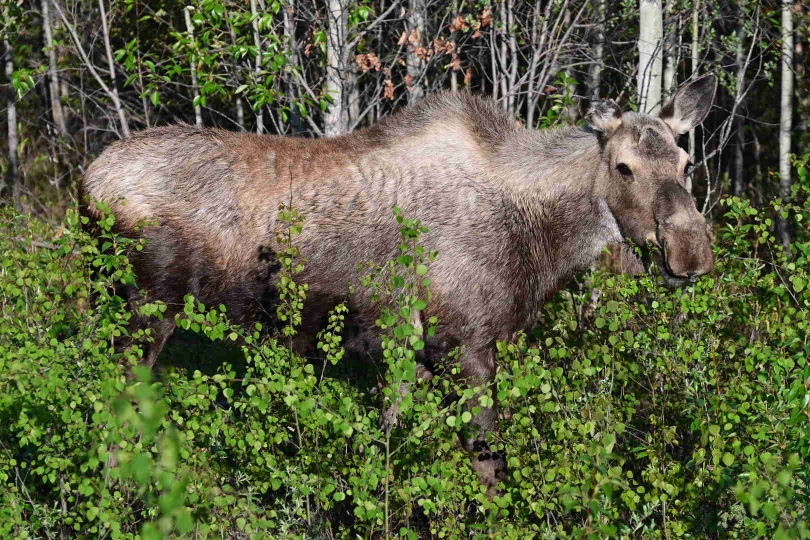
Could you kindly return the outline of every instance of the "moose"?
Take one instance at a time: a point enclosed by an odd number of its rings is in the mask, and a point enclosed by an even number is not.
[[[379,309],[356,284],[359,277],[358,262],[391,260],[398,253],[399,227],[390,212],[395,205],[430,229],[422,240],[426,249],[440,254],[430,267],[432,300],[420,317],[439,317],[435,336],[426,339],[427,363],[461,346],[461,376],[476,386],[487,386],[496,374],[496,343],[532,326],[542,305],[574,275],[594,262],[607,245],[626,242],[659,247],[659,270],[671,284],[680,285],[712,271],[714,262],[708,228],[691,195],[689,156],[677,145],[678,136],[698,126],[710,111],[717,86],[716,76],[707,75],[683,86],[656,116],[623,111],[611,100],[594,102],[585,116],[586,126],[535,130],[521,127],[492,101],[466,93],[438,93],[365,129],[333,138],[309,139],[242,133],[183,125],[152,128],[110,145],[87,170],[80,187],[87,214],[98,214],[90,201],[103,201],[111,208],[121,233],[146,238],[146,247],[132,258],[139,284],[126,292],[130,303],[159,300],[168,306],[165,318],[132,321],[152,328],[153,342],[145,348],[144,361],[152,366],[175,327],[174,317],[188,293],[208,304],[225,304],[233,322],[250,322],[273,309],[279,263],[274,251],[280,204],[290,200],[306,222],[295,242],[307,263],[300,280],[310,286],[299,339],[311,342],[332,307],[347,298],[352,328],[344,341],[348,354],[376,355],[380,346],[374,323]],[[476,433],[462,441],[482,482],[492,488],[505,474],[504,460],[488,450],[486,432],[495,428],[498,406],[480,408],[471,421]]]

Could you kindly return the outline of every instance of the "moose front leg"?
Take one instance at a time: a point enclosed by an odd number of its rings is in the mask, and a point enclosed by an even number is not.
[[[491,345],[468,352],[463,358],[461,376],[468,386],[474,388],[479,388],[478,394],[467,403],[466,407],[473,415],[471,421],[471,432],[468,437],[463,437],[461,441],[463,448],[472,454],[472,465],[481,482],[488,487],[487,494],[491,497],[497,493],[496,485],[506,478],[506,465],[502,453],[492,451],[487,441],[487,433],[495,430],[497,426],[498,412],[493,384],[496,372],[495,363],[495,349]],[[482,406],[481,398],[487,395],[489,389],[493,389],[491,406]],[[479,409],[476,415],[475,409]]]

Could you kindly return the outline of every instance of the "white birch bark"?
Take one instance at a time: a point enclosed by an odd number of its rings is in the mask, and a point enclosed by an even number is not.
[[[262,62],[263,64],[262,45],[259,31],[258,20],[258,12],[256,0],[250,0],[254,45],[257,50],[255,61],[254,70],[255,76],[254,83],[258,85],[261,78]],[[264,133],[265,129],[264,126],[263,105],[255,111],[256,121],[256,129],[257,133]]]
[[[195,125],[202,128],[202,117],[201,108],[196,65],[196,56],[193,52],[195,48],[194,37],[194,30],[190,14],[190,10],[187,6],[183,11],[185,20],[186,28],[189,35],[189,39],[191,40],[192,52],[190,56],[190,67],[192,82],[193,104],[195,115]]]
[[[513,0],[506,0],[506,22],[507,26],[506,30],[509,37],[508,41],[509,59],[509,72],[507,96],[508,110],[513,117],[517,113],[518,91],[517,77],[519,60],[516,34],[514,10]]]
[[[327,60],[326,79],[324,87],[325,93],[332,98],[333,102],[326,111],[324,118],[324,133],[328,136],[334,136],[347,132],[349,127],[349,119],[347,103],[347,97],[344,90],[346,69],[348,62],[347,46],[348,0],[328,0],[327,7],[328,28],[327,47]]]
[[[700,0],[695,0],[695,4],[693,8],[691,31],[692,36],[691,53],[692,78],[696,77],[698,72],[699,58],[699,26]],[[693,129],[689,131],[689,147],[690,159],[694,164],[696,161],[696,131]]]
[[[105,50],[110,77],[110,91],[113,96],[113,102],[116,109],[124,138],[128,138],[130,134],[125,110],[119,96],[116,84],[115,67],[113,58],[108,24],[105,7],[103,0],[99,0],[99,7],[101,14],[101,19]]]
[[[16,93],[9,83],[7,93],[7,121],[8,155],[9,168],[7,174],[6,188],[11,190],[14,204],[17,209],[21,209],[21,194],[19,176],[19,160],[18,153],[19,139],[17,129],[16,100]],[[7,81],[11,82],[14,71],[13,56],[13,47],[8,38],[8,31],[3,32],[3,43],[5,51],[5,73]],[[0,183],[0,194],[4,191],[4,186]],[[8,9],[7,7],[4,14],[7,18]]]
[[[675,38],[680,32],[680,17],[676,21],[672,18],[674,7],[676,0],[667,0],[664,9],[666,26],[664,32],[663,58],[664,62],[662,98],[668,98],[672,93],[675,85],[678,63],[678,57],[677,50],[675,46]]]
[[[663,13],[661,0],[640,0],[640,31],[638,43],[639,55],[638,81],[639,103],[639,112],[651,114],[657,114],[661,104],[662,74],[663,22]]]
[[[59,85],[59,79],[57,71],[57,59],[53,41],[52,25],[50,11],[49,0],[42,0],[41,5],[43,25],[43,31],[45,40],[46,52],[48,59],[48,69],[47,73],[49,98],[51,103],[51,107],[52,117],[57,130],[57,133],[61,135],[67,132],[66,122],[61,100]]]
[[[745,142],[743,116],[738,112],[735,119],[736,137],[736,141],[733,159],[733,194],[738,196],[743,192],[745,185],[743,176],[744,172],[744,148]],[[738,8],[738,22],[736,32],[738,49],[735,55],[737,90],[737,96],[741,96],[744,80],[746,68],[745,39],[745,11],[744,2],[740,1]]]
[[[417,48],[422,47],[426,29],[425,12],[426,8],[424,0],[409,0],[407,16],[407,30],[408,36],[406,60],[406,67],[407,73],[411,78],[411,83],[408,94],[408,99],[409,103],[415,103],[421,99],[424,95],[423,79],[425,64],[424,60],[416,53]],[[415,42],[411,42],[411,37],[415,38]]]
[[[237,124],[240,131],[245,131],[244,116],[244,108],[241,96],[236,94],[235,99],[235,105],[237,117]],[[231,41],[234,47],[236,47],[238,42],[233,26],[230,21],[231,14],[226,11],[225,17]],[[237,88],[241,83],[239,73],[239,66],[236,60],[234,59],[232,64],[232,68],[234,72],[234,77]]]
[[[791,193],[791,165],[790,161],[792,124],[793,66],[794,45],[793,40],[793,0],[782,0],[782,35],[780,111],[779,146],[779,169],[780,175],[779,196],[784,201],[789,200]],[[784,247],[788,250],[791,240],[791,236],[788,223],[778,215],[777,228],[780,239]]]
[[[538,92],[534,91],[539,84],[537,80],[537,71],[540,61],[540,55],[546,53],[546,43],[548,35],[548,25],[553,2],[546,2],[545,11],[541,14],[541,0],[536,0],[535,7],[533,13],[531,36],[532,48],[532,56],[529,66],[529,71],[527,83],[527,108],[526,123],[529,128],[534,127],[534,118],[538,100]],[[542,18],[542,24],[539,23]],[[542,91],[542,87],[538,90]]]

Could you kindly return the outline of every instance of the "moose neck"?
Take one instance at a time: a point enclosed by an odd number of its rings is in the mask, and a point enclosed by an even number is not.
[[[596,134],[574,127],[543,131],[519,130],[503,141],[495,157],[500,177],[505,179],[503,187],[512,206],[511,232],[519,262],[518,276],[528,284],[527,296],[536,309],[577,272],[591,265],[607,245],[621,241],[622,237],[615,219],[607,204],[605,190],[608,172]]]

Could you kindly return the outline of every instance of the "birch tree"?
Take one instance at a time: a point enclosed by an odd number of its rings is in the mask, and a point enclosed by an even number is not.
[[[121,134],[124,138],[128,138],[130,134],[126,112],[115,84],[115,67],[112,56],[109,34],[103,0],[98,0],[101,14],[103,33],[105,40],[105,48],[109,68],[111,84],[109,85],[102,79],[95,65],[84,48],[74,25],[70,23],[64,11],[57,0],[51,0],[53,5],[59,14],[62,21],[68,31],[77,53],[84,65],[111,101],[119,119],[121,130]]]
[[[408,51],[406,55],[406,64],[407,74],[411,82],[408,86],[408,99],[411,104],[420,100],[424,95],[424,87],[423,82],[425,62],[423,58],[425,32],[426,28],[425,13],[426,9],[425,0],[409,0],[407,16],[407,43]]]
[[[742,114],[737,114],[735,119],[735,126],[736,130],[735,134],[736,142],[734,149],[733,162],[733,194],[739,196],[743,191],[745,187],[744,176],[744,151],[745,139],[743,118]],[[737,87],[738,96],[742,90],[742,86],[747,66],[745,50],[745,19],[746,13],[744,0],[740,0],[737,11],[738,13],[738,19],[736,32],[737,44],[737,50],[735,56]]]
[[[58,134],[62,135],[67,133],[66,121],[61,101],[59,89],[59,80],[57,70],[57,58],[53,40],[52,25],[49,2],[51,0],[42,0],[41,5],[41,10],[46,53],[48,60],[47,76],[48,82],[48,91],[50,102],[53,121]]]
[[[699,63],[699,26],[700,0],[695,0],[692,14],[691,33],[692,40],[690,52],[691,52],[691,65],[693,78],[697,76]],[[696,129],[691,129],[688,134],[689,140],[689,145],[690,159],[694,164],[696,161]]]
[[[19,140],[17,129],[16,94],[11,83],[14,72],[14,50],[9,35],[11,24],[10,10],[7,3],[3,11],[5,22],[3,30],[3,43],[5,55],[5,75],[8,83],[7,88],[6,110],[7,114],[8,160],[8,166],[6,188],[11,190],[13,202],[16,208],[21,209],[21,188],[19,174],[19,156],[18,152]],[[0,196],[4,190],[0,183]]]
[[[597,0],[597,7],[595,27],[594,32],[593,55],[593,62],[590,68],[588,81],[589,97],[594,100],[600,99],[600,90],[604,58],[605,34],[605,29],[607,22],[607,0]]]
[[[250,5],[252,21],[252,28],[254,43],[256,51],[254,70],[254,84],[260,84],[263,59],[262,52],[262,45],[259,31],[258,12],[256,0],[250,0]],[[256,129],[257,133],[264,133],[264,127],[263,106],[261,106],[255,111],[256,121]]]
[[[127,118],[124,107],[120,99],[116,81],[115,63],[114,63],[108,22],[104,2],[103,0],[99,0],[98,4],[101,16],[102,29],[103,33],[104,48],[108,65],[108,70],[110,78],[110,89],[119,118],[122,133],[125,138],[130,137],[130,132]]]
[[[675,45],[676,38],[680,33],[680,15],[673,13],[676,0],[667,0],[664,7],[665,22],[663,50],[663,59],[664,63],[663,78],[663,98],[669,97],[675,86],[677,71],[680,57],[679,52],[679,48]]]
[[[324,86],[324,92],[332,101],[324,117],[324,133],[328,136],[334,136],[347,132],[349,127],[349,119],[344,77],[347,72],[349,57],[347,47],[348,19],[348,6],[349,0],[328,0],[327,7],[328,33],[326,48],[327,63],[326,70],[326,80]]]
[[[195,53],[196,45],[194,39],[194,29],[190,14],[190,7],[187,6],[183,11],[187,31],[189,38],[190,53],[189,57],[191,78],[192,80],[193,104],[195,116],[195,126],[202,127],[202,117],[199,88],[197,77],[196,60]]]
[[[656,114],[661,107],[662,87],[662,61],[663,35],[663,13],[661,0],[640,0],[639,34],[638,45],[639,54],[638,75],[637,79],[639,102],[639,112]]]
[[[793,67],[793,55],[794,51],[793,34],[793,0],[782,0],[782,37],[781,70],[780,113],[779,140],[779,169],[780,179],[778,196],[786,202],[791,196],[791,165],[790,161],[792,121]],[[786,250],[790,248],[791,237],[789,227],[785,219],[778,215],[777,226],[779,238]]]

